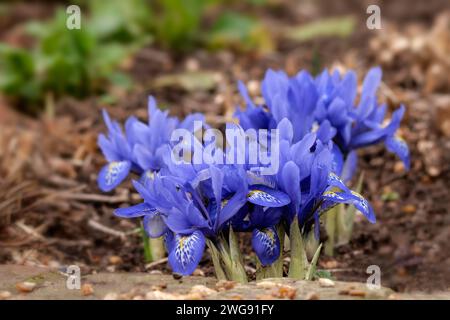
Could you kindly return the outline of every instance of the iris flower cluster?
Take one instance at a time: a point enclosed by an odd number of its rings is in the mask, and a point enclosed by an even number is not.
[[[390,119],[386,119],[387,104],[378,104],[376,94],[381,82],[382,73],[381,68],[377,67],[370,70],[364,79],[360,96],[357,98],[357,78],[354,71],[349,71],[342,76],[336,71],[332,73],[325,70],[315,78],[306,71],[301,71],[296,75],[292,77],[281,71],[268,70],[262,82],[262,95],[266,105],[256,105],[251,99],[244,85],[239,82],[239,90],[246,103],[246,109],[237,111],[235,115],[244,129],[251,128],[265,129],[275,128],[285,118],[289,119],[294,127],[293,142],[297,142],[304,137],[307,133],[315,131],[322,142],[326,143],[331,139],[333,143],[332,151],[335,164],[335,172],[345,181],[350,180],[354,173],[357,165],[357,155],[356,150],[367,146],[383,143],[389,151],[395,153],[403,163],[406,169],[410,168],[409,149],[404,140],[397,133],[406,108],[402,105],[394,111]]]
[[[99,136],[98,143],[108,163],[99,171],[98,182],[100,189],[106,192],[114,189],[132,173],[136,176],[132,184],[144,201],[136,205],[115,210],[117,216],[125,218],[142,218],[145,231],[151,238],[164,237],[170,264],[174,272],[184,275],[191,274],[199,264],[206,246],[222,254],[222,264],[216,270],[223,268],[229,279],[232,272],[227,269],[232,242],[227,235],[242,231],[251,233],[252,247],[262,266],[270,266],[282,256],[282,228],[289,237],[289,227],[294,221],[304,235],[312,230],[318,236],[321,215],[337,204],[344,203],[353,205],[374,224],[375,216],[370,204],[359,194],[349,189],[345,183],[356,167],[356,149],[371,144],[383,142],[404,161],[405,165],[409,165],[407,145],[394,134],[404,113],[404,106],[396,111],[388,123],[384,124],[386,105],[378,106],[375,95],[381,76],[380,69],[372,69],[364,81],[360,102],[355,106],[357,85],[354,73],[349,71],[342,79],[337,73],[324,72],[315,79],[304,71],[291,78],[280,72],[268,71],[261,87],[266,105],[260,106],[253,103],[243,85],[238,85],[246,104],[246,109],[235,112],[240,125],[228,124],[238,130],[257,129],[277,129],[279,134],[279,170],[272,174],[262,174],[258,164],[232,164],[225,161],[213,164],[174,163],[171,155],[173,144],[170,137],[174,129],[182,128],[192,132],[190,139],[202,149],[209,147],[194,131],[194,121],[200,121],[204,128],[208,128],[201,114],[190,115],[182,122],[157,108],[154,98],[149,99],[149,120],[146,124],[131,116],[126,122],[124,129],[105,112],[103,117],[109,133]],[[245,150],[229,150],[243,146],[229,145],[214,145],[215,156],[225,158],[229,151],[249,152]]]

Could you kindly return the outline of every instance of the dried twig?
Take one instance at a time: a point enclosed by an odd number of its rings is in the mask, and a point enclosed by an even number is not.
[[[145,269],[148,270],[153,268],[161,264],[163,264],[167,262],[168,260],[167,256],[166,258],[163,258],[159,260],[149,263],[145,265]]]
[[[18,221],[14,224],[29,235],[36,239],[43,240],[45,240],[45,237],[40,234],[37,230],[32,227],[27,225],[21,220],[22,221]]]
[[[88,222],[88,225],[93,228],[104,233],[117,237],[124,239],[126,236],[127,235],[123,232],[115,230],[100,223],[99,222],[92,219],[91,218]]]
[[[119,195],[111,196],[95,194],[73,193],[62,193],[55,196],[60,199],[71,200],[76,200],[81,201],[92,202],[109,203],[111,204],[127,202],[129,199],[129,195],[128,193],[124,193]]]

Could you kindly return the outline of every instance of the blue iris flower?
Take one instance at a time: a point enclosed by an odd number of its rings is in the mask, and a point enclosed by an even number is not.
[[[381,80],[381,70],[375,67],[365,77],[357,106],[357,80],[353,71],[341,77],[339,73],[325,71],[315,79],[305,70],[290,78],[284,72],[268,70],[261,87],[265,105],[259,106],[253,103],[245,87],[240,82],[239,89],[246,103],[246,111],[238,110],[235,115],[239,120],[239,125],[228,123],[226,128],[236,130],[241,137],[247,129],[277,129],[279,134],[278,160],[278,171],[269,175],[262,175],[262,163],[250,163],[249,159],[257,152],[241,144],[234,145],[227,137],[224,150],[217,142],[197,138],[194,132],[194,121],[201,121],[205,129],[204,117],[198,114],[190,115],[182,122],[159,110],[153,97],[149,99],[149,123],[144,123],[131,116],[126,122],[124,129],[104,111],[103,115],[109,134],[99,136],[98,143],[109,163],[101,169],[98,179],[99,187],[106,192],[112,190],[133,171],[140,177],[132,183],[144,202],[114,211],[117,216],[125,218],[143,217],[144,229],[150,237],[165,237],[171,267],[176,272],[184,275],[191,274],[200,262],[207,241],[224,241],[222,236],[231,227],[237,232],[252,232],[252,246],[263,266],[270,265],[279,258],[281,250],[277,229],[278,224],[291,224],[296,218],[304,235],[314,226],[318,237],[320,215],[339,203],[352,204],[373,224],[376,220],[372,207],[362,196],[348,188],[345,183],[353,174],[357,161],[356,149],[382,142],[409,167],[409,152],[406,143],[397,137],[396,133],[405,110],[403,106],[396,110],[389,121],[385,121],[386,105],[377,105],[376,92]],[[194,158],[208,149],[216,160],[223,160],[213,164],[185,162],[174,163],[172,150],[176,143],[170,140],[173,131],[179,128],[186,129],[191,140],[186,155]],[[256,140],[266,151],[273,140],[268,130],[268,141],[263,142],[259,135]],[[245,162],[231,164],[226,160],[231,153]]]
[[[349,71],[342,78],[337,71],[331,74],[326,70],[315,79],[319,97],[315,112],[315,117],[318,122],[329,121],[337,131],[336,135],[333,140],[337,146],[333,151],[337,162],[341,164],[341,172],[344,180],[348,180],[355,169],[357,157],[354,150],[364,147],[384,142],[388,150],[396,154],[403,162],[407,170],[410,166],[408,145],[396,134],[406,109],[402,104],[398,110],[394,111],[390,120],[385,119],[387,108],[386,104],[378,105],[376,94],[381,81],[382,73],[379,67],[370,69],[364,80],[358,105],[355,103],[357,92],[357,82],[355,72]]]
[[[142,171],[133,154],[133,150],[135,138],[132,128],[138,121],[136,118],[132,117],[127,120],[124,133],[118,122],[111,120],[107,112],[103,111],[104,120],[108,130],[108,135],[100,134],[98,140],[98,144],[108,162],[100,171],[98,177],[98,184],[101,190],[107,192],[112,190],[126,178],[132,169],[138,172]]]
[[[335,170],[345,182],[353,176],[357,163],[356,149],[379,143],[384,142],[388,150],[394,153],[403,161],[405,168],[409,169],[410,163],[408,145],[396,134],[405,110],[403,105],[394,112],[390,121],[385,120],[387,108],[386,104],[378,105],[376,93],[381,81],[381,68],[372,68],[364,79],[359,102],[356,106],[357,88],[357,81],[356,74],[351,71],[342,76],[336,71],[331,74],[326,70],[314,79],[307,71],[301,71],[293,77],[288,77],[284,72],[268,70],[262,82],[262,95],[265,102],[264,106],[254,105],[244,85],[240,82],[238,87],[246,105],[246,110],[236,110],[235,116],[243,128],[268,129],[276,128],[284,118],[288,118],[295,129],[293,133],[293,143],[300,141],[305,135],[311,132],[317,132],[317,137],[326,145],[331,138],[335,144],[332,150]]]
[[[145,181],[145,185],[138,181],[134,181],[134,186],[144,200],[143,203],[127,208],[116,209],[115,214],[120,217],[131,218],[144,216],[144,226],[150,236],[155,237],[165,235],[167,247],[169,254],[169,262],[174,272],[185,275],[190,274],[194,271],[200,260],[204,251],[206,238],[215,241],[223,229],[229,226],[229,222],[240,210],[246,203],[250,203],[263,206],[284,206],[290,201],[287,195],[281,192],[262,185],[249,185],[246,171],[242,167],[231,165],[212,166],[197,173],[199,178],[187,183],[183,178],[170,175],[155,174],[152,178]],[[257,226],[262,228],[264,222],[258,222]],[[279,250],[279,239],[276,245],[275,250]],[[254,241],[257,248],[257,241],[266,242],[262,239]]]
[[[316,133],[306,134],[303,139],[295,143],[291,140],[293,127],[288,119],[283,119],[277,128],[282,132],[281,136],[286,137],[280,144],[280,169],[277,175],[277,182],[279,189],[289,195],[291,202],[285,209],[285,216],[289,224],[297,217],[299,225],[306,230],[314,224],[316,236],[318,236],[320,214],[327,211],[334,205],[340,203],[352,204],[365,215],[370,222],[374,223],[376,219],[373,210],[370,205],[363,197],[347,188],[342,180],[334,173],[333,164],[332,143],[324,144],[318,138]]]
[[[149,97],[148,107],[149,119],[147,124],[140,121],[134,117],[128,118],[125,124],[125,133],[122,129],[119,123],[111,120],[107,112],[103,110],[103,117],[108,130],[108,135],[100,134],[98,140],[98,144],[108,162],[100,171],[98,177],[98,185],[101,190],[107,192],[112,190],[120,184],[128,176],[131,171],[146,178],[147,175],[166,167],[169,149],[170,138],[174,129],[181,128],[193,130],[194,121],[200,121],[204,124],[204,116],[200,114],[193,114],[188,116],[181,123],[177,118],[168,116],[168,111],[162,111],[158,108],[154,97]]]

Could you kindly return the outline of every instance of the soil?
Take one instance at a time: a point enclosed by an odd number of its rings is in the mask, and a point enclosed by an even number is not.
[[[411,150],[411,170],[406,174],[397,160],[382,147],[373,147],[361,152],[359,167],[366,175],[362,193],[373,203],[378,221],[373,225],[358,219],[351,243],[337,248],[335,257],[321,257],[320,267],[331,271],[334,278],[345,281],[363,281],[367,278],[366,269],[369,265],[379,265],[382,272],[382,285],[401,292],[449,290],[450,284],[450,214],[450,138],[440,124],[450,108],[450,90],[426,90],[429,79],[416,80],[412,71],[417,61],[405,54],[394,65],[380,58],[382,52],[373,49],[372,41],[388,36],[381,31],[370,31],[365,26],[365,7],[359,1],[337,2],[321,1],[309,11],[290,1],[283,1],[282,8],[273,12],[261,9],[260,15],[275,26],[302,23],[323,17],[344,14],[358,14],[358,26],[353,34],[345,39],[335,38],[317,39],[300,44],[279,38],[277,50],[270,55],[240,54],[230,51],[210,52],[199,50],[183,55],[173,55],[156,46],[144,48],[133,58],[128,68],[137,85],[131,92],[118,92],[117,106],[105,106],[112,116],[121,120],[132,114],[146,118],[146,95],[153,94],[161,105],[170,107],[171,114],[182,116],[193,111],[204,112],[214,125],[221,126],[239,101],[236,89],[236,80],[247,82],[261,79],[267,67],[287,70],[291,74],[303,68],[312,70],[312,62],[318,53],[322,67],[343,66],[356,69],[361,77],[372,65],[382,64],[384,72],[384,87],[380,91],[392,109],[402,102],[408,107],[401,131]],[[45,117],[33,118],[13,109],[5,98],[0,101],[0,263],[58,267],[71,264],[81,265],[84,271],[146,271],[137,222],[121,220],[111,215],[114,208],[139,201],[128,182],[110,194],[102,194],[96,184],[96,174],[105,162],[96,145],[96,136],[105,129],[100,116],[103,106],[97,96],[81,101],[66,98],[58,102],[56,115],[52,118]],[[448,1],[427,1],[427,5],[409,5],[411,1],[379,1],[386,26],[406,35],[406,29],[419,26],[420,35],[427,35],[435,24],[438,14],[448,9]],[[205,90],[188,91],[182,88],[153,87],[152,81],[165,74],[179,73],[188,70],[208,71],[214,74],[214,86]],[[199,267],[207,276],[213,273],[209,258],[206,254]],[[22,18],[25,4],[21,3],[11,14]],[[170,269],[163,263],[150,268],[170,274]],[[12,19],[7,26],[11,33],[16,32],[16,25]],[[1,31],[0,40],[9,40],[8,31]],[[42,13],[34,15],[25,19],[42,18]],[[429,68],[421,62],[420,68]]]

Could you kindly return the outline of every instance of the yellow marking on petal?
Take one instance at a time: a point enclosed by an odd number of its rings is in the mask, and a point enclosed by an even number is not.
[[[221,209],[222,209],[228,204],[229,200],[227,199],[223,199],[221,202]]]
[[[150,179],[152,179],[156,176],[155,175],[154,171],[149,170],[147,171],[146,172],[146,177]]]
[[[247,196],[248,197],[252,197],[253,195],[262,193],[262,192],[261,190],[253,189],[255,190],[250,190]]]
[[[275,240],[275,235],[273,231],[271,229],[267,228],[262,230],[264,231],[263,232],[270,238],[271,242],[274,242]]]
[[[180,236],[179,239],[179,246],[180,250],[184,250],[183,249],[185,245],[185,243],[188,237],[186,236]]]

